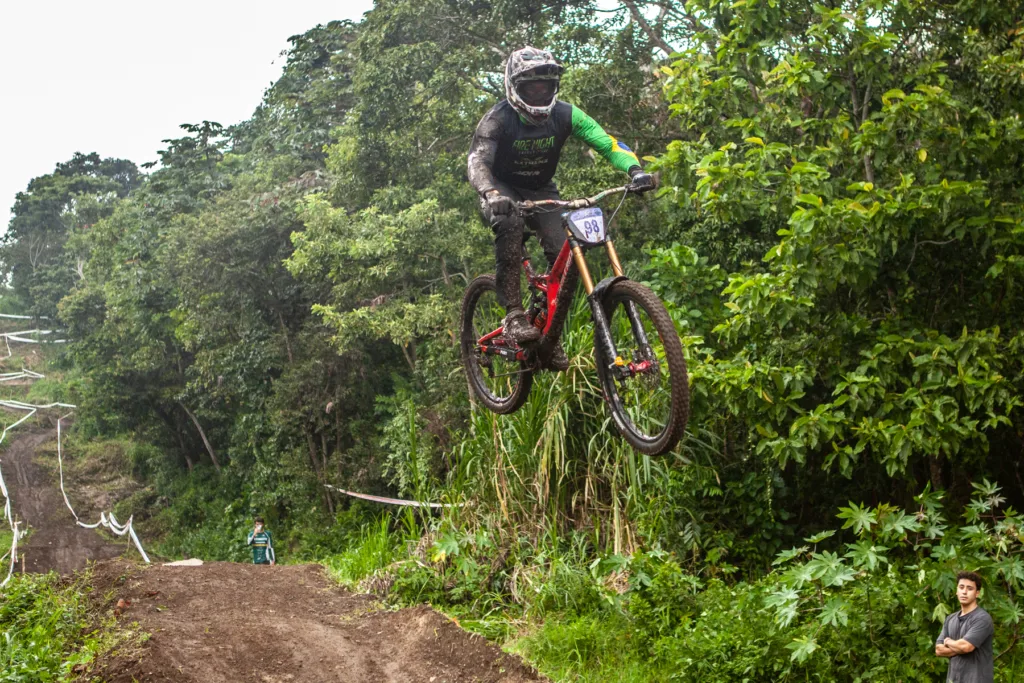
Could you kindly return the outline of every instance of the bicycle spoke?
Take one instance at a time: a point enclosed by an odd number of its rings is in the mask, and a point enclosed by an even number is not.
[[[627,299],[614,302],[609,311],[609,323],[615,345],[624,361],[635,368],[646,361],[649,366],[632,374],[614,379],[615,394],[613,398],[619,406],[621,416],[627,420],[631,429],[645,438],[654,439],[664,430],[670,419],[672,407],[671,383],[662,340],[648,313],[643,307]],[[642,349],[636,335],[640,331],[650,350]]]
[[[465,350],[470,361],[467,365],[471,383],[486,401],[493,405],[504,404],[514,401],[516,396],[522,393],[519,389],[529,373],[520,361],[506,357],[500,353],[488,352],[485,347],[508,349],[505,339],[500,335],[483,342],[478,341],[503,325],[504,310],[498,302],[494,286],[486,286],[479,289],[475,296],[466,321],[468,334],[465,343],[470,344]]]

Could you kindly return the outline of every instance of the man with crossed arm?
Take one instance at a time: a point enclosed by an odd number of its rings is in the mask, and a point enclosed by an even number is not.
[[[935,655],[950,659],[946,681],[950,683],[992,683],[994,679],[993,641],[994,631],[993,621],[987,611],[977,605],[982,579],[976,572],[962,571],[957,574],[957,596],[961,609],[948,616],[936,643]]]

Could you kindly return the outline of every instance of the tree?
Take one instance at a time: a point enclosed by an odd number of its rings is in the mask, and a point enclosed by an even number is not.
[[[33,179],[25,192],[17,194],[10,224],[0,243],[0,266],[17,296],[27,303],[31,312],[37,315],[54,316],[58,301],[77,279],[81,279],[85,255],[74,249],[66,251],[65,245],[111,212],[117,201],[126,196],[141,184],[141,176],[132,161],[111,158],[101,159],[97,153],[87,154],[76,153],[71,160],[57,165],[53,173]]]
[[[994,14],[992,2],[961,2],[926,8],[914,2],[738,3],[729,8],[712,0],[687,3],[705,27],[699,42],[665,70],[666,93],[684,139],[671,143],[660,164],[669,196],[696,216],[688,230],[696,250],[721,254],[719,264],[730,269],[723,306],[705,311],[717,324],[694,351],[702,360],[693,374],[710,414],[721,410],[732,418],[720,425],[724,438],[796,477],[799,467],[811,466],[857,478],[857,487],[884,490],[887,477],[902,477],[908,495],[927,480],[938,488],[951,481],[966,495],[967,473],[1003,472],[1019,452],[1021,389],[1021,300],[1015,282],[1024,216],[1019,168],[1024,150],[1020,128],[1020,83],[1011,75],[1022,57],[1018,2]],[[743,262],[714,246],[721,223],[741,226],[765,256],[761,262]],[[703,277],[698,266],[680,273],[684,277]],[[806,502],[814,487],[797,489]]]

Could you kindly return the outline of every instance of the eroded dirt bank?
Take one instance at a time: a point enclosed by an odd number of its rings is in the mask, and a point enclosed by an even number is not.
[[[84,569],[88,562],[116,557],[122,554],[128,546],[105,538],[96,531],[79,527],[63,501],[58,483],[50,472],[38,462],[37,452],[42,445],[56,439],[56,429],[47,427],[32,428],[23,425],[8,434],[0,454],[0,461],[16,517],[31,534],[19,547],[19,553],[24,555],[24,571],[44,573],[52,570],[65,575]],[[83,501],[77,501],[78,513],[87,515],[92,512]],[[98,513],[85,520],[91,522],[100,517]],[[17,571],[22,569],[20,562]]]
[[[292,681],[307,683],[520,683],[546,680],[519,659],[469,633],[427,606],[388,612],[372,597],[348,593],[329,580],[318,565],[270,566],[212,563],[197,567],[140,566],[133,561],[115,560],[99,564],[95,570],[96,593],[110,610],[120,598],[130,602],[119,618],[123,624],[135,621],[152,636],[139,655],[106,663],[105,678],[113,683],[174,681],[184,683],[275,682]]]

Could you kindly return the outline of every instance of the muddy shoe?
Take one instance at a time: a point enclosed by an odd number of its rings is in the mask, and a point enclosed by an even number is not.
[[[561,372],[568,370],[569,366],[569,360],[561,344],[558,344],[551,352],[547,365],[550,370]]]
[[[523,310],[521,309],[511,309],[507,314],[504,323],[504,334],[505,338],[519,344],[530,343],[538,341],[541,335],[540,331],[530,323]]]

